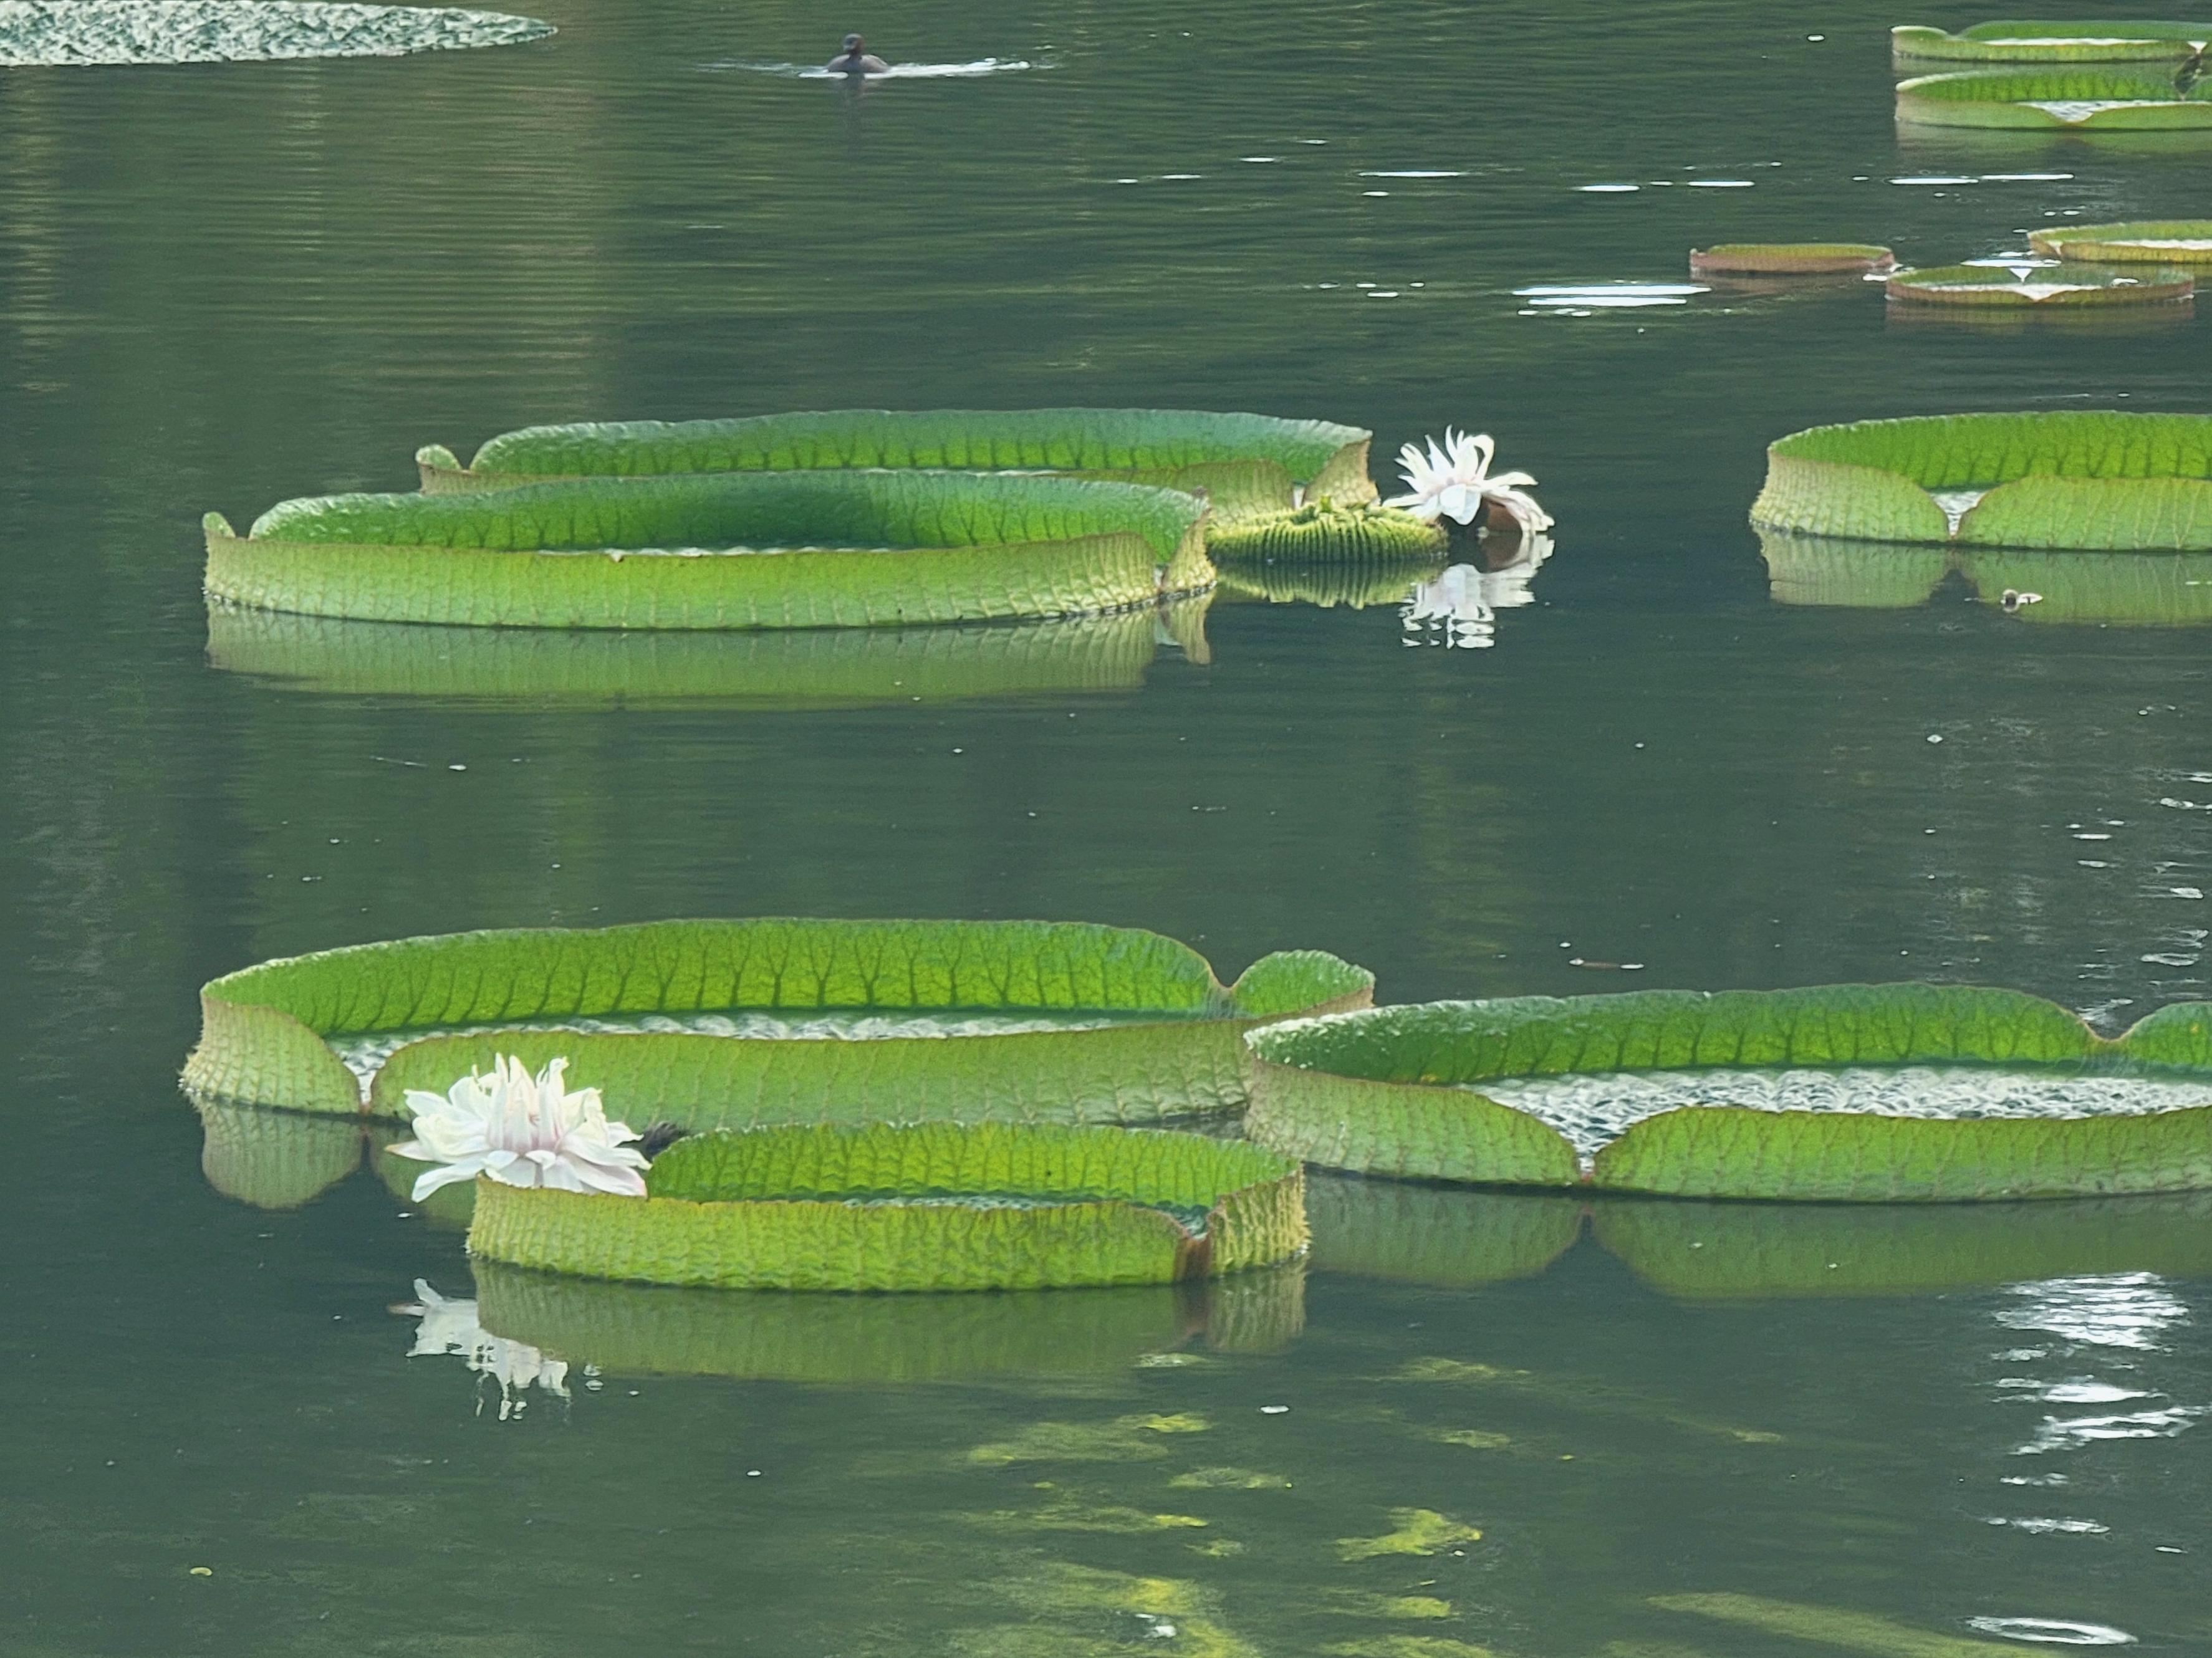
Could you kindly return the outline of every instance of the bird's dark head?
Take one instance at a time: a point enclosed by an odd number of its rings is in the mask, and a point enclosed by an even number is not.
[[[846,54],[859,53],[865,46],[865,37],[859,33],[849,33],[843,39],[842,50]]]

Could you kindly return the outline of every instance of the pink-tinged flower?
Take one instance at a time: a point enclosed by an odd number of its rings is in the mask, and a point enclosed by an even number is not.
[[[1494,455],[1495,441],[1488,434],[1466,434],[1448,428],[1441,446],[1434,438],[1428,440],[1425,451],[1412,443],[1401,447],[1400,459],[1408,493],[1391,498],[1386,505],[1406,509],[1430,523],[1445,516],[1463,525],[1474,522],[1492,503],[1508,513],[1524,536],[1552,528],[1553,519],[1525,491],[1537,482],[1526,472],[1512,471],[1492,476],[1488,470]]]
[[[439,1163],[416,1181],[411,1199],[418,1202],[442,1186],[483,1175],[510,1186],[644,1196],[646,1157],[629,1144],[640,1137],[626,1125],[606,1119],[599,1090],[564,1090],[565,1058],[556,1058],[535,1078],[518,1058],[498,1055],[489,1077],[473,1072],[456,1082],[446,1095],[410,1089],[406,1095],[416,1138],[392,1147],[394,1155]]]

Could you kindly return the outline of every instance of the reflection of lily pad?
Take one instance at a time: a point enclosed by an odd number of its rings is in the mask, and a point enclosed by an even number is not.
[[[1956,562],[1984,603],[1997,604],[2007,591],[2036,593],[2039,601],[2015,610],[2021,620],[2036,624],[2084,623],[2167,627],[2212,624],[2212,556],[2191,554],[2098,554],[1975,550],[1960,552]]]
[[[1139,688],[1156,655],[1163,612],[1145,607],[1096,616],[988,624],[708,633],[550,629],[455,629],[307,616],[217,604],[209,609],[209,657],[213,666],[304,691],[532,703],[568,702],[638,706],[708,701],[797,708],[937,701],[961,698],[1121,690]],[[1203,597],[1182,604],[1203,610]]]
[[[1318,1174],[1309,1179],[1308,1200],[1314,1266],[1317,1271],[1451,1287],[1470,1287],[1541,1273],[1573,1244],[1582,1234],[1585,1206],[1579,1198],[1491,1192]]]
[[[617,1116],[638,1127],[662,1118],[695,1127],[763,1121],[1010,1117],[1138,1122],[1242,1107],[1247,1061],[1239,1037],[1249,1021],[1367,1001],[1372,976],[1321,952],[1282,952],[1263,958],[1226,989],[1194,950],[1152,933],[1074,923],[762,920],[659,922],[592,930],[532,929],[448,935],[344,949],[264,963],[204,987],[202,1040],[186,1066],[187,1085],[211,1097],[350,1115],[361,1108],[361,1084],[332,1043],[396,1042],[370,1093],[373,1113],[400,1117],[408,1086],[439,1091],[501,1052],[520,1054],[534,1068],[566,1054],[572,1086],[603,1088]],[[765,1023],[885,1016],[902,1029],[1025,1015],[1071,1026],[1010,1035],[911,1035],[864,1041],[544,1027],[567,1018],[611,1023],[678,1015]]]
[[[261,516],[242,538],[216,513],[206,519],[208,597],[234,604],[320,616],[479,626],[682,629],[875,626],[1074,615],[1150,604],[1160,594],[1200,591],[1213,580],[1203,549],[1205,507],[1188,494],[1146,486],[1046,476],[865,471],[732,474],[550,483],[509,490],[443,495],[352,495],[285,501]]]
[[[538,20],[477,9],[352,3],[300,3],[285,0],[35,0],[0,8],[0,67],[191,64],[404,55],[419,52],[505,46],[540,39],[556,31]]]
[[[1376,493],[1367,471],[1371,432],[1332,422],[1188,410],[1051,409],[1028,410],[842,410],[680,422],[592,422],[524,428],[490,439],[465,469],[443,446],[428,446],[416,455],[426,493],[491,489],[580,477],[634,479],[676,474],[884,468],[1043,472],[1206,491],[1221,519],[1292,507],[1302,495],[1330,495],[1345,501],[1372,500]]]
[[[1146,1354],[1173,1350],[1206,1333],[1225,1291],[1297,1301],[1297,1276],[1294,1268],[1177,1284],[1071,1291],[1009,1291],[1003,1294],[872,1297],[749,1294],[599,1282],[526,1271],[486,1260],[477,1264],[481,1318],[489,1331],[612,1374],[716,1375],[731,1378],[898,1385],[1005,1377],[1103,1376],[1122,1373]]]
[[[596,1278],[736,1290],[964,1291],[1167,1283],[1285,1260],[1304,1250],[1307,1236],[1299,1165],[1251,1145],[1180,1133],[994,1123],[777,1127],[713,1132],[684,1139],[653,1163],[644,1199],[478,1182],[471,1252],[514,1265]]]
[[[1896,88],[1896,118],[1907,125],[2097,131],[2212,127],[2212,88],[2181,87],[2168,75],[2119,69],[2082,68],[1977,71],[1927,76],[1901,82]]]
[[[2170,62],[2177,65],[2193,56],[2212,30],[2206,23],[2179,21],[2159,22],[2094,20],[2005,20],[1984,22],[1954,33],[1923,26],[1901,26],[1892,28],[1893,50],[1897,58],[2021,64]]]
[[[2008,990],[1894,985],[1704,994],[1674,991],[1393,1007],[1290,1023],[1249,1037],[1260,1060],[1248,1131],[1263,1143],[1325,1166],[1480,1183],[1592,1187],[1674,1195],[1867,1202],[1926,1202],[2191,1190],[2212,1187],[2212,1004],[2174,1004],[2111,1040],[2056,1005]]]
[[[1894,266],[1892,250],[1879,245],[1849,243],[1734,243],[1692,251],[1689,258],[1692,274],[1698,276],[1731,275],[1818,275],[1881,273]]]
[[[1777,603],[1792,605],[1881,609],[1911,608],[1927,602],[1952,567],[1946,550],[1797,534],[1764,528],[1759,532],[1762,556],[1768,568],[1771,596]]]
[[[1916,304],[2009,308],[2075,308],[2177,304],[2192,300],[2195,282],[2186,271],[2153,267],[2130,271],[2080,263],[2052,267],[2027,264],[2010,266],[1983,264],[1919,268],[1899,271],[1888,277],[1886,290],[1890,300]]]
[[[1419,585],[1443,568],[1437,559],[1427,558],[1397,565],[1304,567],[1258,564],[1231,565],[1223,570],[1218,592],[1224,598],[1257,598],[1277,604],[1309,604],[1322,608],[1361,609],[1375,605],[1403,604]]]
[[[1689,1297],[1768,1297],[1925,1293],[2078,1275],[2148,1271],[2186,1276],[2212,1275],[2212,1195],[2202,1192],[2033,1204],[1819,1206],[1620,1199],[1595,1206],[1594,1236],[1648,1281],[1670,1294]]]
[[[2123,550],[2212,550],[2212,416],[2094,411],[1932,416],[1816,428],[1787,436],[1769,446],[1767,480],[1750,514],[1757,527],[1875,541]]]
[[[269,1110],[207,1101],[194,1101],[204,1130],[201,1168],[210,1186],[225,1197],[264,1209],[288,1209],[303,1206],[362,1166],[365,1133],[360,1120]]]
[[[2066,259],[2088,259],[2107,264],[2135,263],[2184,265],[2212,264],[2212,220],[2190,220],[2136,222],[2045,228],[2031,232],[2030,246],[2036,252]]]

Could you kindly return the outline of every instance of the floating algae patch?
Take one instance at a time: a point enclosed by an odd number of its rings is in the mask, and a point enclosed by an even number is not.
[[[350,1115],[362,1109],[361,1078],[338,1049],[366,1066],[398,1036],[368,1090],[372,1115],[404,1117],[409,1088],[439,1092],[508,1054],[536,1068],[566,1056],[572,1086],[601,1088],[613,1115],[638,1127],[661,1120],[695,1128],[775,1121],[1013,1118],[1145,1123],[1242,1108],[1249,1060],[1240,1039],[1254,1021],[1369,1000],[1372,977],[1321,952],[1277,952],[1224,987],[1195,951],[1154,933],[1067,923],[750,920],[452,934],[331,950],[247,968],[203,987],[203,1038],[185,1066],[187,1087],[209,1097]],[[765,1017],[780,1034],[747,1037],[696,1028],[637,1029],[645,1019],[727,1019],[732,1031]],[[1007,1034],[954,1034],[950,1027],[1001,1018],[1052,1026]],[[931,1033],[859,1038],[876,1018]],[[619,1029],[577,1030],[578,1021],[607,1021]]]
[[[459,495],[347,495],[283,501],[240,537],[219,514],[206,515],[204,592],[214,601],[303,615],[460,626],[696,630],[890,626],[1103,614],[1208,588],[1214,573],[1204,553],[1206,505],[1191,495],[1162,488],[1048,475],[840,469],[574,480]]]
[[[1692,250],[1689,257],[1692,276],[1808,276],[1881,274],[1894,267],[1893,250],[1879,245],[1854,243],[1736,243]]]
[[[1735,1594],[1689,1594],[1653,1596],[1650,1604],[1665,1610],[1696,1614],[1778,1636],[1866,1655],[1870,1658],[2000,1658],[2001,1655],[2018,1655],[2024,1649],[2009,1642],[1988,1641],[1923,1630],[1877,1615]]]
[[[2030,232],[2030,246],[2036,252],[2069,260],[2081,259],[2110,264],[2140,263],[2180,265],[2212,264],[2212,220],[2189,220],[2133,222],[2045,228]]]
[[[2093,20],[2003,20],[1984,22],[1954,33],[1925,26],[1898,26],[1891,30],[1893,55],[1899,59],[2055,66],[2097,63],[2166,64],[2177,70],[2200,50],[2212,33],[2212,23],[2182,21],[2152,21]]]
[[[1693,1069],[1677,1072],[1600,1072],[1489,1080],[1472,1085],[1489,1098],[1540,1119],[1562,1132],[1586,1160],[1644,1119],[1683,1108],[1727,1106],[1765,1112],[1843,1113],[1941,1120],[2078,1120],[2109,1116],[2136,1116],[2212,1105],[2212,1078],[2096,1076],[1972,1066],[1914,1066],[1819,1069]]]
[[[1479,1529],[1436,1510],[1419,1508],[1395,1508],[1388,1512],[1392,1530],[1378,1536],[1341,1538],[1335,1543],[1340,1558],[1350,1562],[1401,1556],[1427,1557],[1480,1541],[1484,1533]]]
[[[1042,1422],[1028,1424],[1012,1438],[978,1445],[968,1453],[965,1460],[973,1465],[1000,1466],[1033,1462],[1115,1462],[1130,1460],[1156,1460],[1168,1455],[1170,1436],[1209,1431],[1212,1424],[1202,1415],[1178,1412],[1130,1414],[1101,1423]]]
[[[505,46],[540,39],[556,33],[550,23],[486,10],[269,0],[0,0],[0,67],[167,64],[352,57],[391,57],[421,52]]]
[[[1192,1658],[1260,1658],[1261,1649],[1237,1637],[1223,1621],[1219,1594],[1190,1580],[1121,1573],[1060,1560],[1001,1568],[990,1587],[1024,1614],[1025,1623],[957,1631],[949,1649],[984,1658],[1111,1658],[1128,1653],[1133,1644],[1165,1645]]]
[[[2170,74],[2117,69],[2081,68],[1975,71],[1926,76],[1904,81],[1896,87],[1895,115],[1900,125],[1944,127],[2033,129],[2100,133],[2212,127],[2212,86],[2184,83]]]
[[[1332,1658],[1498,1658],[1492,1649],[1446,1637],[1391,1633],[1324,1644],[1318,1650]]]
[[[1182,613],[1206,604],[1202,597],[1165,607],[1138,607],[1100,616],[975,624],[724,632],[520,628],[462,629],[302,616],[213,602],[208,608],[208,655],[211,666],[306,693],[479,701],[486,703],[644,707],[707,702],[778,708],[864,707],[993,697],[1136,689],[1164,641],[1204,654],[1203,626]]]
[[[1788,1297],[1922,1294],[2060,1278],[2147,1271],[2187,1277],[2212,1275],[2212,1193],[2182,1193],[2051,1203],[1817,1206],[1620,1199],[1596,1205],[1592,1221],[1594,1237],[1648,1282],[1666,1293],[1689,1298]]]
[[[2124,551],[2212,550],[2212,416],[2081,410],[1924,416],[1814,428],[1770,445],[1766,481],[1750,513],[1754,527],[1869,541]]]
[[[1248,1491],[1291,1489],[1293,1482],[1285,1475],[1233,1467],[1217,1467],[1191,1470],[1169,1479],[1168,1485],[1172,1489],[1232,1490]]]
[[[1163,1132],[995,1122],[794,1126],[713,1131],[684,1138],[652,1163],[643,1199],[478,1181],[468,1245],[474,1254],[523,1266],[600,1279],[737,1290],[930,1291],[1164,1284],[1283,1261],[1300,1254],[1306,1242],[1301,1166],[1251,1145]],[[1196,1229],[1176,1217],[1193,1209],[1204,1214]]]
[[[1198,1516],[1149,1511],[1120,1504],[1086,1502],[1073,1495],[1059,1495],[1030,1509],[1002,1509],[957,1514],[953,1518],[977,1528],[1007,1535],[1051,1531],[1091,1533],[1111,1535],[1144,1536],[1166,1532],[1206,1528],[1210,1522]]]
[[[1393,1595],[1346,1588],[1333,1588],[1323,1591],[1321,1610],[1335,1615],[1411,1621],[1440,1621],[1455,1615],[1452,1602],[1437,1597],[1419,1595]]]
[[[1484,1450],[1504,1448],[1513,1444],[1511,1436],[1491,1430],[1470,1429],[1433,1428],[1421,1430],[1421,1436],[1436,1442],[1471,1449]]]
[[[1577,1187],[1672,1195],[1856,1202],[1952,1201],[2100,1195],[2212,1187],[2212,1004],[2175,1003],[2111,1039],[2057,1005],[2009,990],[1905,984],[1710,993],[1672,992],[1433,1004],[1297,1021],[1247,1039],[1259,1060],[1246,1131],[1262,1143],[1331,1168],[1470,1183]]]
[[[1912,305],[1981,307],[2013,310],[2096,308],[2188,304],[2194,299],[2194,281],[2186,270],[2142,266],[2132,270],[2081,263],[2048,264],[2033,261],[2008,265],[1974,264],[1911,269],[1891,275],[1885,288],[1891,301]]]
[[[1325,496],[1349,505],[1376,498],[1367,465],[1371,432],[1339,423],[1237,413],[1116,409],[1047,409],[1024,410],[837,410],[681,422],[591,422],[523,428],[488,440],[466,468],[441,445],[425,447],[416,457],[427,492],[506,488],[552,479],[639,478],[679,474],[878,469],[1045,473],[1205,492],[1220,520],[1283,511]]]

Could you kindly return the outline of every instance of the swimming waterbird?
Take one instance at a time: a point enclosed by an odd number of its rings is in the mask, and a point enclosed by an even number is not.
[[[830,72],[853,75],[884,73],[890,67],[884,60],[865,52],[865,37],[856,33],[844,36],[842,53],[829,62],[825,67]]]

